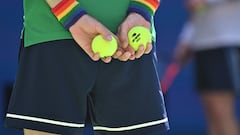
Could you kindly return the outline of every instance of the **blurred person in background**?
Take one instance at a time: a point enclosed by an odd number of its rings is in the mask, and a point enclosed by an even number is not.
[[[179,38],[180,38],[175,51],[175,58],[178,63],[183,66],[194,56],[195,60],[197,87],[206,115],[208,126],[208,135],[240,135],[236,112],[235,103],[237,90],[239,90],[240,78],[240,39],[240,0],[187,0],[186,5],[189,11],[189,19],[183,28]]]

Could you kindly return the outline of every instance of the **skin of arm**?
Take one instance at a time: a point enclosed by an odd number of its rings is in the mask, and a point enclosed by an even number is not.
[[[63,0],[46,0],[47,4],[52,8],[54,7],[62,1]]]

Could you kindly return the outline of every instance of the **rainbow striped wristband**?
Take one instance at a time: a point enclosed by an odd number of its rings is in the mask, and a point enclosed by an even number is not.
[[[55,15],[58,20],[67,30],[81,17],[85,14],[87,14],[82,8],[79,3],[78,1],[74,0],[63,0],[54,7],[52,9],[53,14]]]
[[[128,8],[128,13],[129,13],[133,12],[138,13],[144,17],[147,21],[151,22],[151,19],[152,17],[155,13],[160,4],[160,0],[132,0],[130,3],[129,10]]]

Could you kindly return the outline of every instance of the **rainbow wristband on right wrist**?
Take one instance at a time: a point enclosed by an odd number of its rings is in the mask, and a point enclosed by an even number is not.
[[[87,14],[82,8],[79,3],[78,1],[74,0],[63,0],[54,7],[52,9],[53,14],[55,15],[58,20],[67,30],[81,17],[85,14]]]
[[[128,10],[128,13],[134,12],[139,14],[143,16],[147,21],[151,22],[151,19],[152,17],[155,13],[160,4],[160,0],[131,0],[130,3]]]

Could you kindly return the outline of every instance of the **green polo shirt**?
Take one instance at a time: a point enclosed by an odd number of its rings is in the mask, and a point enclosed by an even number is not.
[[[24,0],[24,35],[25,47],[33,45],[38,43],[50,41],[54,40],[67,39],[71,39],[72,37],[69,31],[65,30],[63,26],[59,23],[55,16],[52,13],[50,7],[46,4],[45,0]],[[99,21],[114,33],[116,33],[119,25],[123,21],[126,16],[126,14],[130,1],[131,0],[78,0],[85,11]]]

